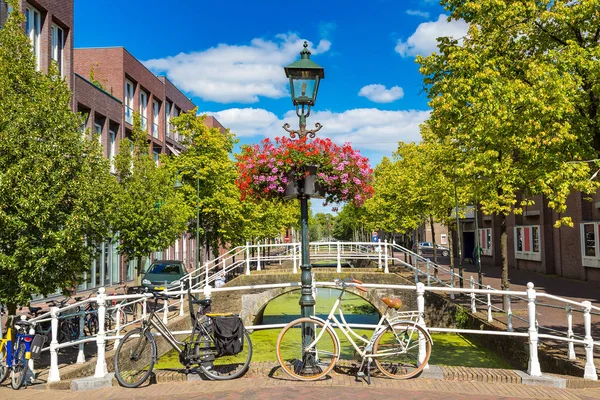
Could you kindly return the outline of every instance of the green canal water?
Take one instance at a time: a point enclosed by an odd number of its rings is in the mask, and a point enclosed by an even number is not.
[[[434,365],[474,367],[479,368],[512,368],[509,364],[496,353],[479,344],[476,338],[456,334],[432,333],[433,341],[432,354],[429,362]],[[260,324],[277,324],[286,323],[300,317],[300,308],[299,303],[300,291],[293,291],[273,299],[266,307]],[[375,307],[358,296],[347,292],[343,296],[343,311],[347,323],[372,324],[377,324],[380,316]],[[277,361],[275,348],[280,329],[255,330],[251,335],[253,347],[253,362]],[[325,319],[339,294],[337,289],[317,288],[315,314]],[[178,359],[178,353],[174,350],[159,359],[155,369],[182,369]],[[353,349],[343,334],[338,329],[337,333],[340,338],[342,347],[342,359],[352,359]],[[354,329],[358,334],[370,337],[373,331],[364,329]]]

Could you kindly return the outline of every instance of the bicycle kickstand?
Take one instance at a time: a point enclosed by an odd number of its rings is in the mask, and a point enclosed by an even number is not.
[[[372,360],[370,357],[367,361],[366,371],[366,375],[363,371],[365,362],[365,359],[363,359],[359,368],[356,374],[356,378],[355,381],[359,382],[362,378],[369,386],[371,383],[371,376],[370,378],[371,364]]]

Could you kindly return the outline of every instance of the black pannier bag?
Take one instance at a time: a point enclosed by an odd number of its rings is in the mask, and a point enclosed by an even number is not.
[[[46,337],[42,335],[38,335],[36,334],[33,339],[31,344],[30,347],[31,358],[38,361],[41,355],[41,352],[46,340]]]
[[[221,316],[213,318],[214,335],[218,356],[233,355],[240,353],[243,349],[243,338],[244,326],[242,320],[236,315],[232,316]]]

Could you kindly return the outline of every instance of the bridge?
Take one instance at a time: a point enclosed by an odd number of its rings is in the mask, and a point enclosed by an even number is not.
[[[311,260],[315,265],[314,287],[332,287],[332,278],[342,275],[361,276],[365,283],[364,287],[377,291],[402,295],[407,301],[408,306],[417,309],[421,316],[419,322],[433,332],[451,332],[481,335],[485,337],[503,337],[528,341],[527,372],[532,377],[542,376],[542,363],[546,372],[553,372],[551,363],[558,364],[555,358],[549,363],[546,346],[560,359],[563,370],[583,376],[586,380],[597,380],[595,353],[600,342],[592,330],[591,315],[598,315],[599,307],[588,301],[577,301],[538,291],[531,282],[525,290],[502,291],[489,286],[481,287],[471,279],[467,288],[457,287],[457,275],[454,270],[438,264],[394,243],[380,242],[319,242],[310,244]],[[280,329],[283,325],[260,326],[255,324],[260,313],[268,301],[286,291],[299,287],[300,244],[252,245],[248,244],[234,248],[217,258],[188,273],[182,280],[180,289],[169,291],[180,298],[176,303],[165,302],[160,309],[165,323],[180,334],[190,333],[186,323],[186,286],[204,297],[226,298],[228,294],[237,293],[241,296],[255,296],[252,305],[245,310],[232,301],[215,301],[218,311],[244,312],[243,316],[248,329]],[[50,360],[45,372],[49,383],[61,381],[61,369],[65,372],[63,378],[79,367],[98,378],[105,377],[112,363],[110,349],[134,326],[146,315],[149,295],[142,294],[124,295],[107,295],[103,287],[97,295],[86,300],[60,308],[55,308],[29,321],[35,324],[52,321],[52,340],[42,351],[50,353]],[[61,343],[57,340],[58,322],[64,315],[75,312],[84,321],[86,313],[82,310],[88,303],[94,303],[98,309],[99,328],[96,336],[83,336],[83,328],[79,339]],[[443,316],[433,316],[433,307],[442,303],[447,307],[465,307],[472,319],[471,329],[457,327],[443,322]],[[564,309],[564,325],[543,326],[537,319],[537,312],[542,306]],[[121,326],[119,315],[124,304],[111,305],[122,300],[141,304],[142,316]],[[59,364],[59,349],[78,347],[75,366],[66,366],[64,360]],[[225,287],[213,288],[218,274],[225,274],[231,279]],[[106,324],[106,312],[117,312],[116,326],[109,330]],[[365,299],[377,306],[378,293],[373,293]],[[30,370],[35,371],[36,365],[30,359]],[[219,309],[222,304],[228,304],[228,309]],[[540,346],[544,348],[540,362]]]

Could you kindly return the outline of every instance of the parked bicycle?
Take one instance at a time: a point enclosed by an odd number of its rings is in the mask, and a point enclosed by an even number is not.
[[[0,341],[0,384],[8,377],[8,373],[11,372],[11,387],[16,390],[20,389],[25,383],[29,372],[28,362],[29,358],[38,359],[44,343],[44,336],[28,334],[29,330],[33,324],[23,320],[19,320],[14,323],[16,330],[16,334],[13,334],[12,321],[15,317],[13,316],[9,318],[8,328],[5,336]]]
[[[114,359],[115,377],[123,387],[134,388],[143,384],[151,374],[157,358],[157,345],[152,330],[158,331],[163,337],[179,354],[180,361],[188,374],[192,365],[197,365],[202,373],[211,380],[227,380],[239,377],[247,371],[252,355],[252,345],[249,335],[245,329],[241,320],[237,315],[227,314],[209,314],[211,299],[197,300],[188,290],[188,297],[192,331],[188,342],[178,341],[156,314],[158,300],[174,299],[178,297],[160,292],[154,292],[154,305],[152,310],[142,322],[142,326],[127,333],[118,345]]]
[[[419,312],[415,311],[398,312],[390,318],[386,314],[391,310],[398,310],[402,303],[400,299],[390,298],[381,298],[388,307],[370,338],[363,337],[350,328],[342,312],[342,298],[348,286],[367,292],[365,288],[361,287],[362,282],[353,279],[345,280],[335,279],[336,285],[342,289],[326,320],[313,316],[309,318],[300,318],[291,322],[283,328],[278,338],[276,351],[278,360],[284,372],[295,379],[307,381],[319,379],[332,370],[341,356],[340,338],[333,328],[333,324],[343,333],[354,349],[356,357],[361,363],[357,373],[357,378],[365,378],[370,385],[370,374],[372,361],[386,377],[398,379],[407,379],[418,375],[426,365],[431,353],[432,340],[429,332],[417,323]],[[306,339],[307,332],[314,332],[313,338]],[[337,310],[339,320],[335,315]],[[354,339],[359,340],[360,346]]]

